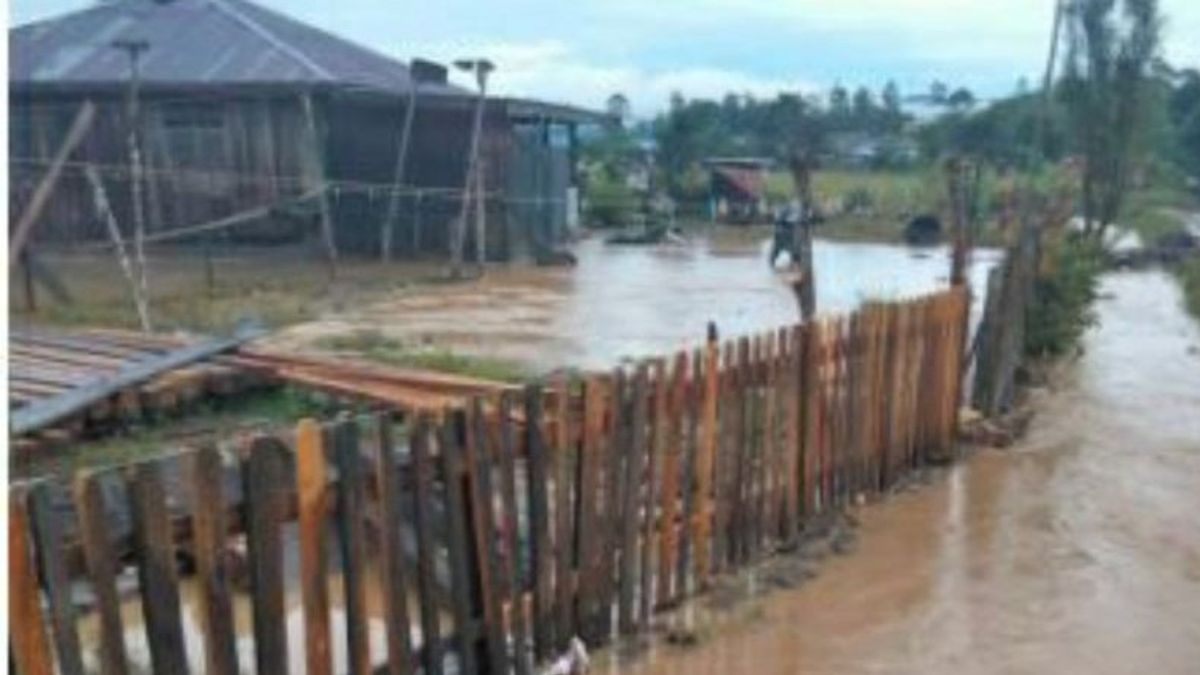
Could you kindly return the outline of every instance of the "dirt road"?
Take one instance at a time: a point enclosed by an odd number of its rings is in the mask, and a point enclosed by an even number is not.
[[[1150,272],[1107,277],[1098,307],[1101,322],[1086,337],[1086,352],[1057,391],[1046,394],[1028,438],[1012,450],[982,452],[925,488],[864,509],[858,552],[832,561],[807,586],[767,596],[755,620],[727,621],[711,632],[715,636],[693,648],[661,646],[630,664],[606,663],[603,668],[638,674],[699,673],[1066,673],[1159,674],[1200,672],[1200,329],[1183,314],[1176,286],[1164,273]]]

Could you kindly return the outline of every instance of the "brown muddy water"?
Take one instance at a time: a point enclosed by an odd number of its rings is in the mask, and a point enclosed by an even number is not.
[[[704,338],[707,323],[714,320],[724,335],[744,334],[797,321],[797,305],[785,277],[766,265],[769,230],[761,228],[719,228],[692,232],[685,243],[650,246],[613,246],[592,237],[574,248],[579,264],[573,268],[491,267],[484,278],[474,282],[397,290],[393,296],[359,307],[346,307],[315,322],[298,325],[271,337],[271,344],[292,349],[318,348],[323,338],[372,331],[405,343],[433,345],[461,353],[516,361],[539,373],[565,367],[608,368],[625,358],[652,356],[698,345]],[[818,305],[822,314],[852,310],[865,299],[886,299],[922,294],[945,286],[949,265],[946,247],[914,249],[887,244],[857,244],[817,241],[813,260],[818,272]],[[972,274],[979,288],[997,253],[980,250]]]
[[[1200,328],[1183,314],[1177,286],[1161,271],[1108,276],[1097,306],[1100,323],[1086,335],[1086,352],[1051,390],[1038,393],[1038,412],[1027,438],[1012,449],[980,452],[921,489],[861,509],[858,551],[825,563],[816,578],[799,588],[764,595],[754,608],[711,618],[707,639],[693,648],[659,644],[633,660],[602,656],[599,671],[648,675],[707,673],[1108,673],[1117,674],[1200,673]]]

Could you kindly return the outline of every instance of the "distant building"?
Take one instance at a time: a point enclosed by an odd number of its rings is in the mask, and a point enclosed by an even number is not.
[[[902,166],[914,163],[919,159],[920,151],[916,142],[907,136],[894,134],[886,135],[879,135],[862,132],[845,132],[830,135],[829,145],[832,164],[857,168],[872,168],[884,166]]]
[[[449,83],[445,67],[429,62],[403,63],[244,0],[122,0],[95,4],[87,9],[10,29],[10,208],[18,214],[84,99],[98,105],[96,124],[75,155],[35,233],[34,242],[74,243],[105,238],[81,165],[98,166],[119,223],[132,230],[124,104],[130,68],[129,55],[113,46],[114,41],[145,41],[149,46],[140,59],[146,226],[153,235],[269,206],[270,215],[218,234],[229,241],[290,241],[316,235],[317,196],[324,184],[339,250],[377,254],[407,105],[415,86],[418,96],[404,183],[422,191],[403,195],[393,243],[397,255],[445,255],[465,176],[475,93]],[[510,98],[488,99],[481,145],[485,186],[490,196],[485,248],[490,259],[508,259],[562,240],[576,196],[575,143],[577,126],[605,121],[606,116],[572,107]]]
[[[710,207],[713,219],[720,222],[735,223],[746,223],[763,221],[769,219],[769,207],[766,197],[766,175],[772,164],[771,159],[752,157],[715,157],[704,160],[704,166],[708,169],[710,178]]]

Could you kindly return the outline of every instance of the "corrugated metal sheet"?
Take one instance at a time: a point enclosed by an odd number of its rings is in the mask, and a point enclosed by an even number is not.
[[[114,40],[147,40],[151,47],[142,57],[142,77],[147,86],[181,86],[275,84],[352,87],[399,94],[409,91],[412,81],[406,64],[244,0],[126,0],[103,4],[55,18],[10,29],[9,82],[16,87],[23,85],[92,86],[125,82],[128,75],[128,56],[111,46]],[[423,94],[469,94],[457,86],[421,84]]]

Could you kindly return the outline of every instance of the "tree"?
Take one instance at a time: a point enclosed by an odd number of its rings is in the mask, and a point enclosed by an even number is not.
[[[930,84],[929,98],[930,102],[935,105],[944,105],[947,99],[948,89],[947,85],[939,80],[935,80]]]
[[[851,111],[848,91],[841,84],[836,84],[829,94],[829,115],[834,125],[840,128],[848,124],[851,117]]]
[[[857,128],[861,130],[870,130],[874,127],[876,119],[876,108],[873,97],[870,90],[865,87],[860,86],[854,93],[852,106],[854,123]]]
[[[1062,86],[1062,95],[1070,115],[1077,149],[1083,155],[1082,192],[1085,233],[1102,241],[1106,229],[1120,214],[1133,167],[1139,158],[1141,136],[1145,126],[1143,96],[1151,67],[1158,52],[1161,22],[1157,0],[1078,0],[1066,10],[1067,51]]]
[[[1172,151],[1177,163],[1183,170],[1196,177],[1200,177],[1200,70],[1190,69],[1177,74],[1178,84],[1170,94],[1168,105],[1171,124],[1174,130],[1173,146]]]
[[[975,97],[971,91],[964,87],[959,87],[949,94],[945,100],[947,106],[954,110],[961,111],[968,110],[974,106],[975,102]]]
[[[904,123],[900,92],[894,80],[889,80],[884,87],[881,93],[881,97],[884,113],[886,130],[890,132],[898,132]]]

